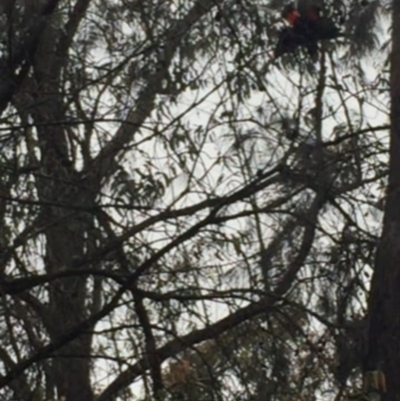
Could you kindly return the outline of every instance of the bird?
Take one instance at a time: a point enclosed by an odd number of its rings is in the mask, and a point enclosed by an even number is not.
[[[318,42],[322,40],[327,40],[334,39],[340,36],[340,30],[331,18],[323,16],[320,7],[313,5],[308,5],[298,9],[295,3],[291,3],[282,10],[282,18],[288,22],[289,26],[284,27],[280,32],[274,55],[276,59],[284,54],[292,52],[299,47],[305,47],[308,51],[310,57],[315,58],[318,50]]]

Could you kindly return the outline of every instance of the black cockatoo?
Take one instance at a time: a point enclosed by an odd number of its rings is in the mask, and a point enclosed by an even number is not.
[[[340,31],[332,19],[321,15],[321,11],[320,7],[313,5],[307,5],[297,8],[293,2],[285,7],[282,13],[282,17],[289,23],[289,26],[284,28],[280,31],[278,42],[275,51],[275,58],[279,57],[284,54],[293,51],[299,47],[305,47],[313,59],[317,54],[317,42],[323,40],[335,39],[340,35]]]

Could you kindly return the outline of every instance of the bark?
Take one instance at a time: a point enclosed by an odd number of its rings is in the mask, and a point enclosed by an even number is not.
[[[52,23],[46,26],[32,63],[33,77],[24,81],[31,91],[34,101],[31,110],[31,115],[37,128],[37,133],[41,156],[40,160],[41,170],[35,182],[40,201],[59,202],[89,208],[94,205],[94,195],[88,184],[79,179],[73,164],[68,141],[69,126],[51,123],[65,120],[65,97],[62,87],[61,69],[63,62],[59,49],[59,43],[63,33],[59,27],[62,21],[53,19]],[[70,271],[75,269],[75,261],[84,257],[93,225],[93,214],[57,206],[42,207],[41,220],[48,227],[44,232],[46,240],[45,268],[48,274],[55,274],[61,271]],[[75,339],[56,351],[52,360],[53,380],[46,383],[48,391],[55,390],[59,398],[68,401],[90,401],[93,397],[90,378],[90,369],[91,335],[83,333]],[[79,277],[71,277],[65,280],[56,280],[48,286],[48,311],[49,317],[46,328],[53,343],[60,341],[64,335],[76,327],[87,318],[88,312],[86,306],[87,299],[90,295],[86,287],[87,278]]]
[[[364,364],[364,370],[382,370],[386,376],[388,391],[384,396],[384,400],[400,400],[400,316],[399,312],[400,306],[400,71],[398,67],[400,63],[400,4],[399,0],[393,0],[393,34],[391,61],[391,111],[390,144],[389,179],[382,234],[376,257],[374,276],[372,280],[371,293],[369,304],[369,313],[370,323],[366,357]]]

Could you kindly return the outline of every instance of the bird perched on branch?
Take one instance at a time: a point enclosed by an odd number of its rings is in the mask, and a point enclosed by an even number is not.
[[[335,39],[340,36],[340,31],[332,19],[322,15],[322,11],[319,6],[306,4],[301,7],[297,7],[295,3],[291,3],[282,10],[282,17],[286,20],[289,25],[280,31],[278,42],[275,51],[275,59],[286,53],[290,53],[300,47],[305,47],[312,58],[316,58],[318,47],[318,41],[325,40]]]

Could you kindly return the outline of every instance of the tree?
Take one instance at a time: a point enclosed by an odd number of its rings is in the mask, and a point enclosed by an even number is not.
[[[248,400],[312,398],[328,390],[339,395],[358,382],[364,351],[358,346],[365,335],[367,280],[374,263],[380,217],[380,201],[387,177],[387,105],[389,88],[385,46],[377,47],[375,25],[386,10],[376,0],[358,9],[353,2],[326,2],[326,13],[335,6],[349,16],[342,28],[346,37],[337,42],[320,44],[318,63],[311,62],[301,50],[274,63],[271,59],[281,2],[190,0],[172,1],[8,0],[0,8],[0,100],[1,122],[0,237],[2,310],[0,323],[1,399],[87,401],[150,399]],[[368,59],[356,57],[367,50],[381,58],[373,85],[364,79]],[[396,186],[397,163],[393,152],[388,173]],[[394,208],[395,201],[386,203],[387,222],[391,221]],[[396,99],[397,80],[392,73],[392,99]],[[371,316],[378,316],[382,307],[375,308],[372,296]],[[392,119],[392,150],[397,130]]]
[[[400,164],[400,122],[398,117],[400,112],[400,75],[396,67],[400,60],[400,6],[397,2],[393,2],[391,67],[390,94],[391,98],[390,123],[390,152],[388,186],[386,196],[383,227],[377,254],[374,274],[369,305],[369,314],[370,324],[369,329],[368,350],[365,362],[365,370],[379,369],[384,372],[387,382],[387,393],[384,398],[389,400],[399,398],[400,390],[397,378],[399,373],[398,366],[400,362],[399,357],[396,351],[400,340],[399,336],[400,328],[397,316],[397,308],[399,304],[399,246],[396,233],[399,231],[400,217],[398,209],[400,177],[399,172]]]

